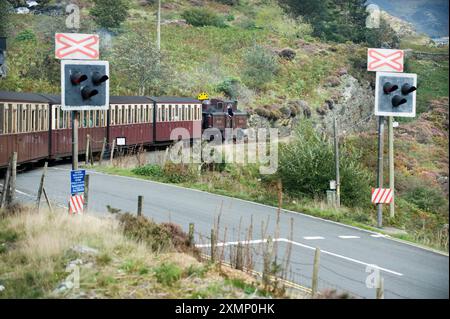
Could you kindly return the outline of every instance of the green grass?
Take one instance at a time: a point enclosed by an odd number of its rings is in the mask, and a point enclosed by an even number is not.
[[[449,80],[448,76],[449,68],[449,64],[448,60],[444,61],[420,60],[410,59],[407,66],[407,72],[418,73],[417,107],[417,112],[421,113],[427,110],[429,105],[430,100],[449,96]]]
[[[164,263],[154,269],[154,272],[158,282],[161,284],[168,286],[171,286],[181,279],[183,272],[181,268],[175,264],[171,263]]]

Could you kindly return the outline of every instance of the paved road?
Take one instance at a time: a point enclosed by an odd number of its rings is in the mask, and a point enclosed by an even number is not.
[[[280,219],[280,238],[284,238],[278,244],[281,257],[287,246],[286,239],[290,238],[290,221],[293,220],[294,229],[291,260],[292,280],[310,287],[310,282],[315,246],[322,249],[320,268],[320,288],[330,287],[349,292],[364,298],[375,298],[375,289],[366,287],[366,280],[371,272],[366,272],[366,266],[376,264],[384,279],[385,298],[449,298],[449,261],[448,256],[390,239],[375,233],[304,215],[283,210]],[[100,214],[106,213],[106,205],[132,212],[136,211],[138,195],[144,195],[144,213],[159,222],[171,221],[182,225],[185,230],[190,222],[194,222],[197,231],[207,236],[210,232],[215,217],[221,212],[220,229],[227,229],[227,241],[236,240],[240,221],[242,233],[249,226],[252,218],[254,227],[253,240],[261,239],[261,223],[269,218],[268,234],[274,234],[275,228],[276,212],[275,208],[245,201],[184,188],[131,178],[107,175],[88,170],[91,176],[90,209]],[[69,171],[71,166],[61,165],[49,168],[46,183],[46,189],[50,199],[62,205],[67,203],[70,187]],[[24,200],[29,200],[35,196],[42,169],[36,169],[18,175],[17,181],[18,197]],[[257,242],[252,248],[258,248]]]

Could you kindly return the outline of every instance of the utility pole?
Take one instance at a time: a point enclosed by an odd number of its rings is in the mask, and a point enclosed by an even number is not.
[[[72,111],[72,170],[78,170],[78,136],[79,116],[79,112],[77,111]]]
[[[393,116],[389,116],[388,125],[389,148],[389,187],[392,191],[393,195],[392,200],[390,204],[390,216],[392,219],[395,215],[395,206],[394,202],[395,198],[395,193],[394,186],[395,188],[394,179],[394,144],[393,123]]]
[[[157,48],[159,52],[161,48],[161,0],[158,0],[158,5],[157,22]]]
[[[338,209],[340,206],[340,176],[339,165],[340,167],[339,160],[339,149],[338,136],[337,121],[335,113],[334,116],[334,136],[335,156],[335,160],[336,180],[336,205]]]
[[[384,116],[379,116],[378,135],[379,135],[378,146],[378,176],[377,187],[382,189],[383,185],[383,147],[384,125]],[[377,207],[377,226],[378,228],[382,228],[382,204],[378,202]]]

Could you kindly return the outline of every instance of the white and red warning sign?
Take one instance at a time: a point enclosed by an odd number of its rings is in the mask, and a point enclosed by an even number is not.
[[[63,33],[55,33],[55,56],[57,59],[94,60],[99,59],[99,36],[94,34]]]
[[[391,203],[393,198],[393,190],[389,188],[372,188],[372,195],[371,199],[372,203],[377,204],[384,204]]]
[[[372,71],[379,72],[377,71],[390,72],[403,72],[404,68],[404,50],[382,49],[369,48],[368,51],[367,63],[367,67],[368,71]]]
[[[70,197],[69,204],[69,212],[70,214],[74,214],[83,213],[84,202],[84,198],[83,195],[74,195]]]

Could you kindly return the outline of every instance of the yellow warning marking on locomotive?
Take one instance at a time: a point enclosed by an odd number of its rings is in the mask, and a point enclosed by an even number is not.
[[[210,99],[209,98],[208,94],[205,92],[201,92],[197,97],[197,99],[201,101],[206,100]]]

